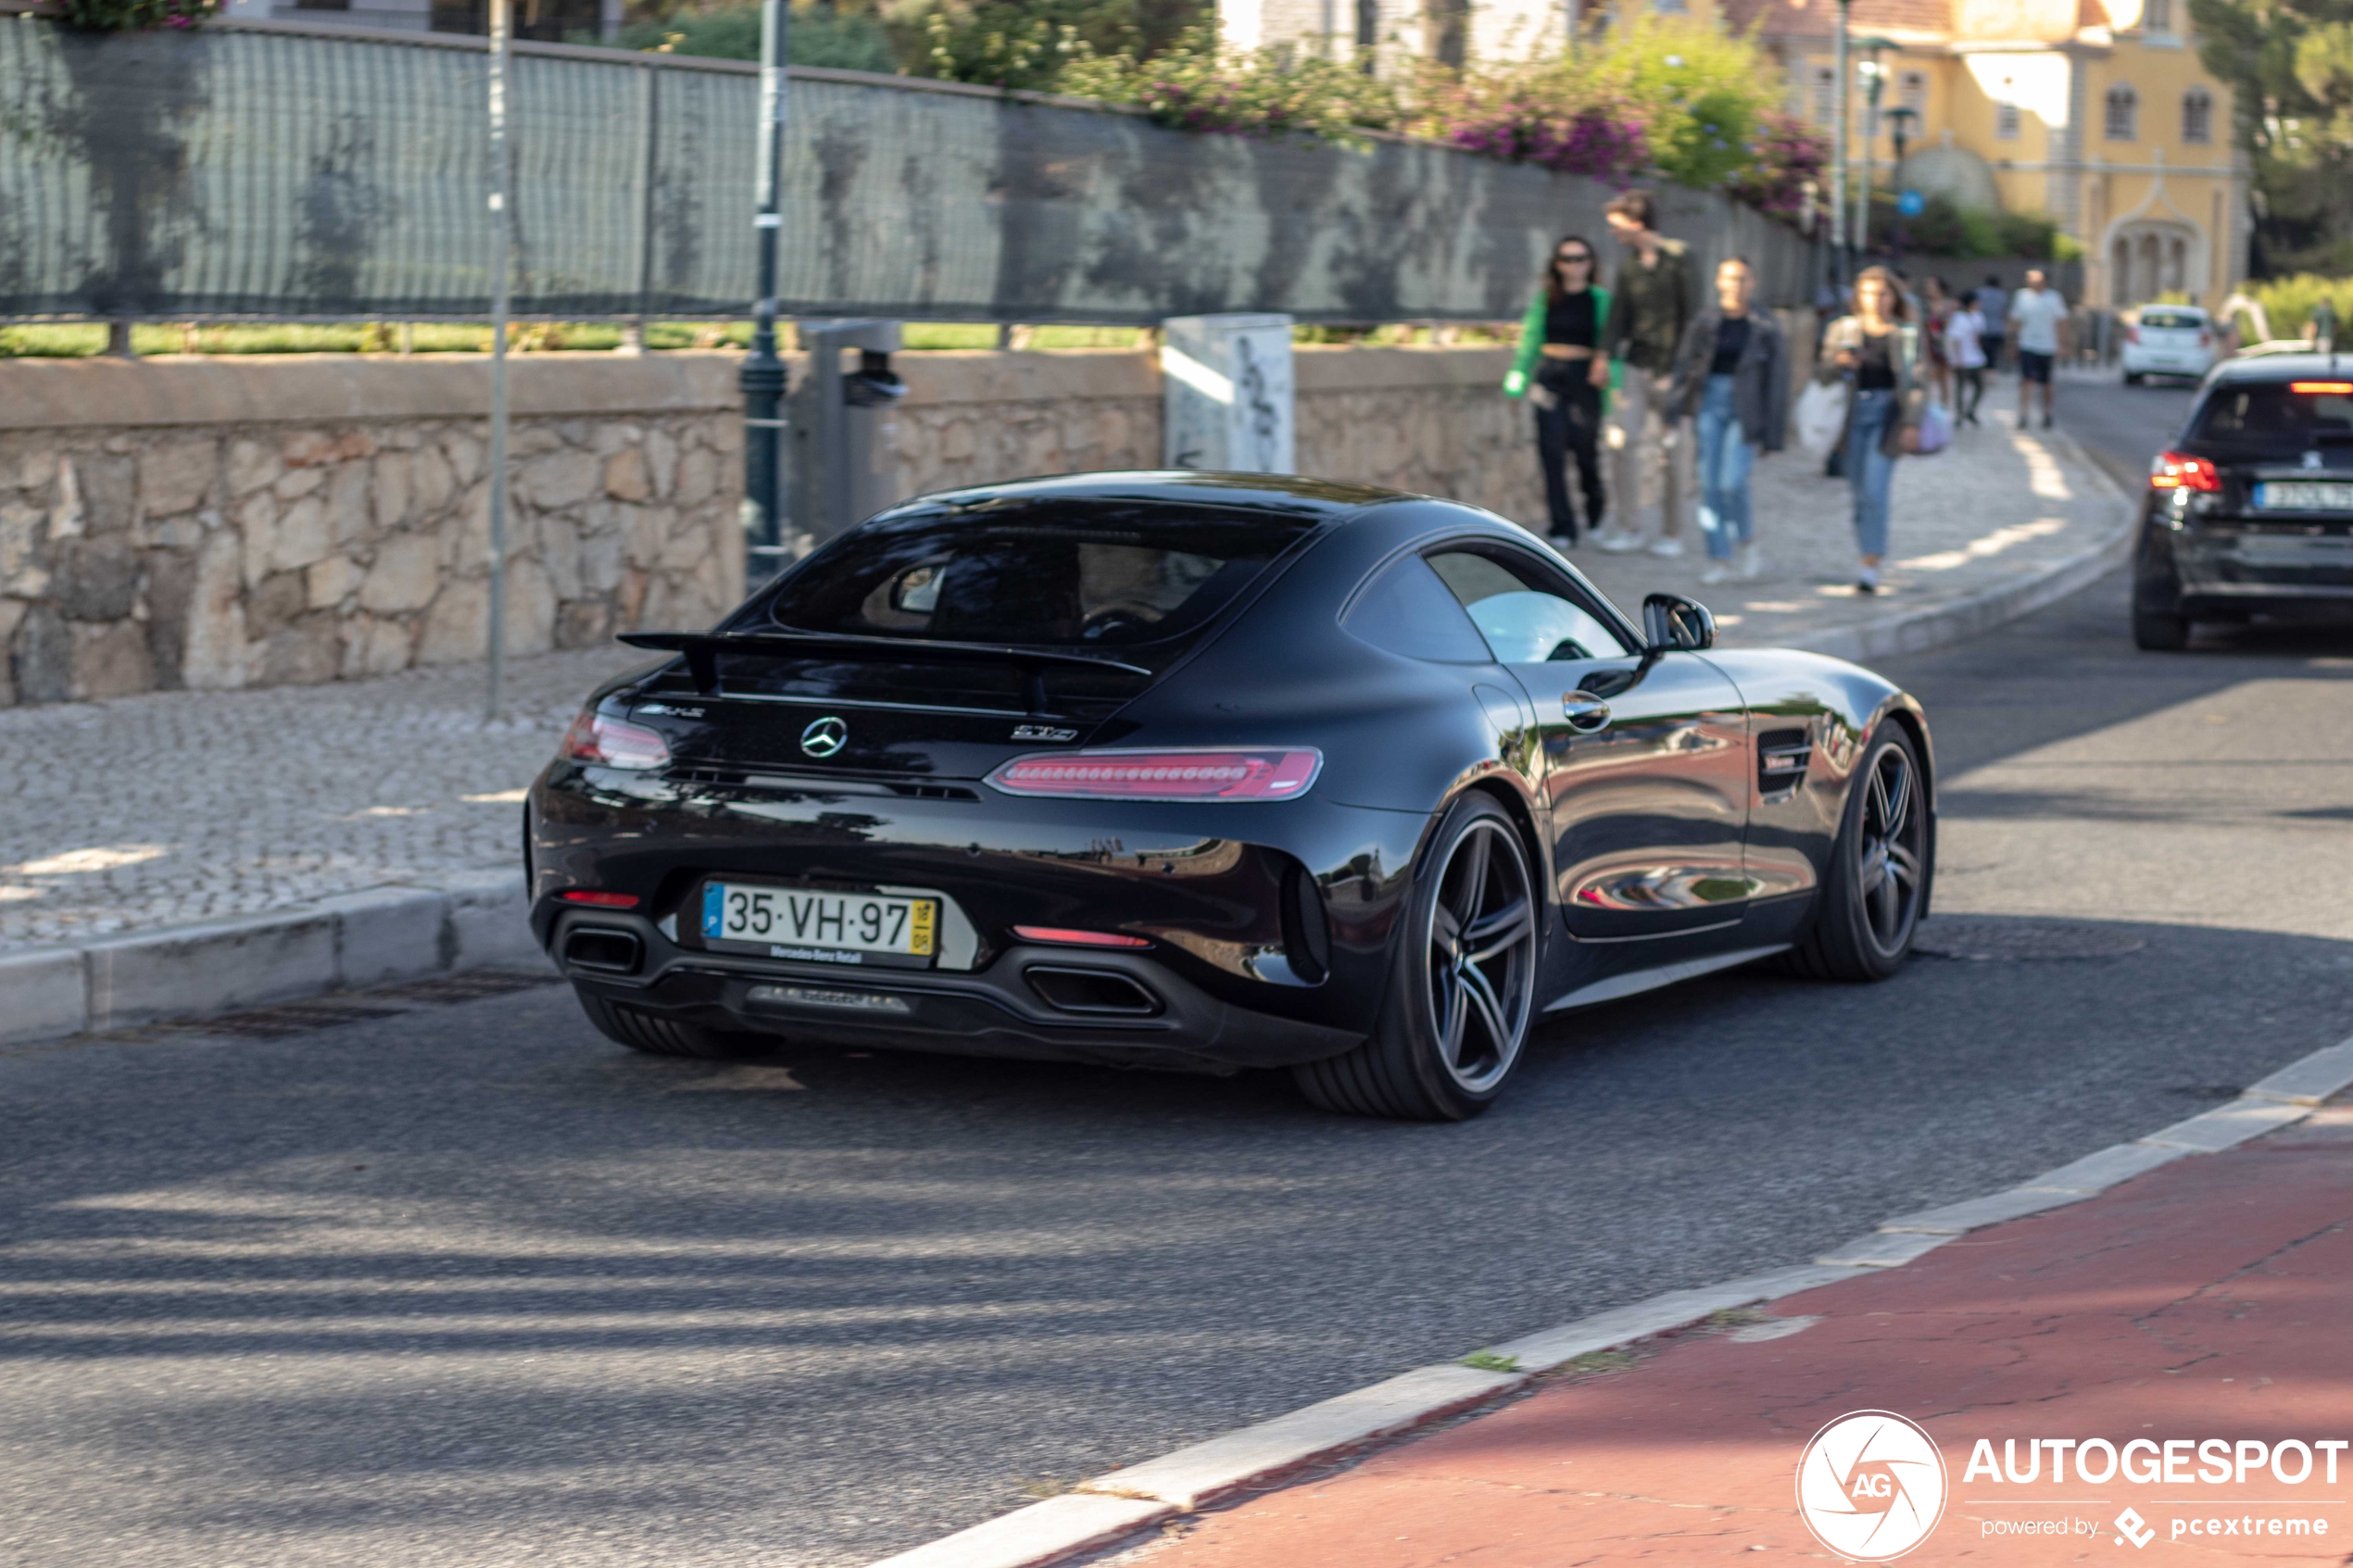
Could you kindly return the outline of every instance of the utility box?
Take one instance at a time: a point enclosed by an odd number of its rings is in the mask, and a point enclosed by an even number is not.
[[[1164,461],[1170,469],[1278,473],[1295,472],[1291,317],[1278,314],[1227,314],[1167,319],[1163,324]]]
[[[907,391],[888,358],[901,346],[900,323],[888,320],[824,320],[798,322],[799,342],[809,357],[801,386],[788,397],[791,521],[812,548],[901,499],[892,456],[896,409]]]

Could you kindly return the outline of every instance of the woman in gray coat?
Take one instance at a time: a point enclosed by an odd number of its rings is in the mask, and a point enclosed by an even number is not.
[[[1756,455],[1781,449],[1787,420],[1788,362],[1781,334],[1770,316],[1750,310],[1755,277],[1747,260],[1734,256],[1719,264],[1715,276],[1716,303],[1690,322],[1676,355],[1667,408],[1695,421],[1700,502],[1698,515],[1710,561],[1701,580],[1707,584],[1758,577],[1764,569],[1755,540],[1747,483]]]

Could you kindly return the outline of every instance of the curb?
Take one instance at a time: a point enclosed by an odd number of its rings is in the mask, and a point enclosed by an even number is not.
[[[524,879],[519,871],[491,869],[448,874],[339,895],[269,913],[0,955],[0,1044],[12,1044],[224,1011],[308,996],[486,967],[544,966],[548,962],[529,932]]]
[[[1075,1490],[881,1561],[870,1568],[1043,1568],[1134,1539],[1140,1533],[1315,1465],[1339,1461],[1510,1395],[1580,1358],[1689,1326],[1714,1315],[1903,1264],[1975,1229],[2083,1200],[2172,1160],[2221,1150],[2303,1119],[2329,1097],[2353,1085],[2353,1037],[2302,1058],[2248,1087],[2238,1100],[2108,1148],[1999,1192],[1886,1221],[1870,1233],[1802,1265],[1705,1287],[1672,1292],[1475,1351],[1461,1362],[1425,1367],[1080,1483]]]
[[[2032,613],[2092,584],[2131,558],[2138,520],[2138,503],[2078,441],[2061,431],[2030,433],[2033,440],[2065,448],[2079,469],[2109,492],[2120,515],[2117,526],[2100,541],[2029,579],[1988,587],[1948,603],[1790,640],[1785,646],[1859,663],[1884,657],[1922,652],[1971,636]]]

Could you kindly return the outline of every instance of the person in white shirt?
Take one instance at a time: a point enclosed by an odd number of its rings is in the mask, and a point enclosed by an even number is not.
[[[2038,269],[2027,271],[2024,285],[2012,298],[2008,313],[2017,346],[2020,381],[2019,429],[2028,429],[2033,388],[2039,384],[2042,390],[2043,428],[2049,429],[2053,421],[2052,368],[2061,350],[2061,330],[2068,319],[2068,307],[2061,295],[2046,286],[2045,274]]]
[[[1948,316],[1944,329],[1945,354],[1956,379],[1956,420],[1964,424],[1979,425],[1976,412],[1983,393],[1984,376],[1988,360],[1984,344],[1986,330],[1985,318],[1973,300],[1964,295]]]

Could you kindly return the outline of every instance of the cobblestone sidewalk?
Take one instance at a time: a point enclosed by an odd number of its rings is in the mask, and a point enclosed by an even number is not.
[[[507,720],[483,721],[481,668],[463,665],[358,682],[238,692],[166,693],[112,701],[0,710],[0,953],[285,908],[363,888],[517,861],[521,793],[547,759],[583,696],[599,680],[644,657],[617,646],[514,661]],[[1716,609],[1727,643],[1782,642],[1950,602],[2039,573],[2092,546],[2120,516],[2113,489],[2065,439],[2020,434],[1989,423],[1935,457],[1905,460],[1896,470],[1894,558],[1885,595],[1854,595],[1846,488],[1795,449],[1761,465],[1755,486],[1768,574],[1757,583],[1702,586],[1697,538],[1680,560],[1578,550],[1573,558],[1629,612],[1653,590],[1690,593]]]

